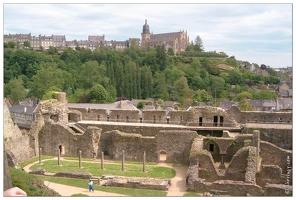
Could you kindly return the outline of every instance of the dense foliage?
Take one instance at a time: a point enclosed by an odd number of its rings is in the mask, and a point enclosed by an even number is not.
[[[236,93],[239,99],[242,96],[255,99],[271,99],[275,96],[267,92],[257,94],[259,89],[264,89],[264,84],[279,84],[279,79],[277,74],[272,68],[266,67],[270,75],[255,74],[243,67],[239,66],[234,57],[229,57],[224,53],[196,51],[194,47],[176,56],[171,50],[167,53],[163,45],[154,49],[149,47],[144,50],[133,44],[131,48],[120,51],[103,47],[98,48],[93,51],[84,48],[66,49],[60,52],[52,47],[48,50],[40,51],[17,49],[11,44],[5,44],[4,59],[4,95],[14,101],[22,100],[26,97],[49,98],[57,91],[66,91],[69,102],[113,102],[118,97],[124,97],[128,99],[145,99],[149,98],[178,101],[184,106],[198,102],[205,101],[218,102],[222,99],[233,100],[234,96],[229,94]],[[219,67],[220,63],[227,66],[233,70]],[[248,92],[252,95],[243,95],[242,92]],[[203,47],[200,43],[199,50]]]

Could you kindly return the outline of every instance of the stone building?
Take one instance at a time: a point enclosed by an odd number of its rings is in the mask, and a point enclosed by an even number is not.
[[[147,20],[145,20],[145,25],[144,23],[141,35],[141,44],[142,48],[150,47],[155,48],[158,46],[164,45],[166,50],[170,48],[172,48],[175,54],[176,53],[180,53],[181,51],[185,51],[185,50],[189,45],[190,44],[189,40],[189,36],[187,36],[187,31],[185,32],[180,30],[179,32],[175,32],[156,34],[150,33],[149,25],[147,24]]]

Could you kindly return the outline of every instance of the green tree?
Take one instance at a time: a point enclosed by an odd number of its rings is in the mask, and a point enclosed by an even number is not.
[[[277,94],[273,92],[271,92],[268,90],[261,90],[261,91],[257,93],[254,95],[254,99],[267,100],[274,100],[276,98]]]
[[[42,100],[52,99],[56,99],[57,97],[57,92],[61,92],[62,90],[59,88],[55,86],[53,86],[49,88],[42,97]]]
[[[108,102],[109,98],[109,96],[108,92],[102,85],[98,84],[95,85],[90,89],[89,94],[90,101],[93,103],[104,103]]]
[[[253,97],[254,96],[250,93],[245,91],[240,93],[234,98],[235,101],[240,102],[245,99],[252,99]]]
[[[84,64],[83,64],[81,72],[78,80],[80,84],[84,89],[88,89],[93,87],[94,85],[99,84],[106,86],[108,85],[109,80],[106,76],[106,66],[103,64],[99,65],[97,61],[89,61]]]
[[[26,49],[30,48],[30,42],[28,41],[24,41],[24,46]]]
[[[241,101],[239,105],[240,110],[243,111],[255,111],[256,109],[249,103],[245,101]]]
[[[232,85],[240,85],[242,82],[242,77],[241,73],[237,72],[239,71],[233,70],[231,72],[230,70],[229,77],[229,83]]]
[[[21,101],[25,99],[27,95],[27,93],[23,85],[23,80],[19,77],[20,78],[15,78],[11,79],[8,83],[4,85],[4,96],[8,98],[10,98],[15,102],[19,100]]]
[[[213,99],[211,95],[209,95],[209,94],[206,90],[202,89],[203,90],[198,89],[200,90],[195,91],[193,98],[195,101],[200,102],[211,102]]]
[[[204,51],[203,43],[202,40],[198,34],[197,37],[195,39],[194,50],[197,51]]]
[[[41,98],[50,87],[55,86],[58,88],[64,88],[65,80],[64,71],[60,69],[58,69],[56,65],[52,65],[48,63],[44,63],[40,65],[40,68],[37,72],[32,78],[32,79],[28,84],[29,89],[30,87],[29,95]]]
[[[172,56],[176,55],[175,54],[172,48],[170,47],[168,50],[168,55]]]
[[[11,48],[15,48],[16,47],[16,43],[13,41],[9,41],[8,43],[8,47]]]

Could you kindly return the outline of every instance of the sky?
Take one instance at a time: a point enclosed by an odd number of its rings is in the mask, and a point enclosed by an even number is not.
[[[211,51],[224,52],[230,56],[235,56],[236,59],[258,64],[260,67],[261,63],[274,68],[279,68],[292,66],[293,57],[292,53],[293,47],[293,19],[292,10],[293,4],[289,1],[282,3],[269,3],[257,1],[247,1],[257,3],[236,3],[226,2],[217,4],[207,0],[208,3],[194,3],[185,1],[176,3],[154,3],[130,3],[128,2],[120,3],[94,3],[91,1],[64,3],[61,1],[50,1],[53,3],[35,3],[34,1],[25,3],[11,1],[7,2],[3,2],[3,34],[29,33],[33,36],[46,35],[65,35],[67,41],[75,40],[87,40],[89,35],[105,35],[105,40],[111,40],[124,41],[130,38],[141,38],[142,29],[146,18],[151,31],[155,34],[161,33],[176,32],[182,30],[187,31],[190,41],[194,41],[197,36],[201,38],[205,51]]]

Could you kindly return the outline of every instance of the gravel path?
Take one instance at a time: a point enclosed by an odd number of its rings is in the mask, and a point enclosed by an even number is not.
[[[171,179],[171,185],[168,190],[167,192],[167,196],[174,196],[179,197],[186,193],[186,178],[187,174],[188,166],[173,167],[174,166],[169,165],[164,162],[157,163],[159,167],[160,166],[172,168],[176,171],[176,176],[172,178]],[[88,191],[87,182],[86,184],[86,188],[81,188],[64,185],[50,182],[46,181],[44,181],[45,186],[46,185],[57,192],[62,196],[71,196],[71,195],[80,193],[85,194],[89,196],[126,196],[124,195],[104,192],[95,190],[94,192],[90,192]],[[29,168],[33,165],[39,162],[39,161],[32,163],[23,168],[24,171],[29,172]],[[53,158],[56,159],[57,161],[57,158]]]

